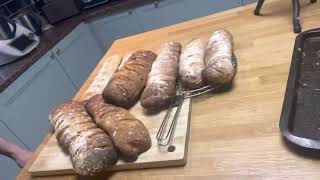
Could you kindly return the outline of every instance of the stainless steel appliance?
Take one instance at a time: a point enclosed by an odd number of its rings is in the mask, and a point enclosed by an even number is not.
[[[82,9],[86,9],[89,8],[105,3],[109,1],[110,0],[80,0],[82,5]]]
[[[7,40],[15,37],[16,31],[16,23],[4,16],[0,16],[0,40]]]
[[[42,31],[42,24],[40,18],[34,13],[30,11],[31,12],[24,12],[20,13],[13,18],[16,23],[21,25],[25,27],[30,30],[37,35],[40,35]]]

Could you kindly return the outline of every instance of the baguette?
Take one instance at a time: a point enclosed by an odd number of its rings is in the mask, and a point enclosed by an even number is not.
[[[211,85],[221,85],[230,83],[235,73],[235,69],[232,64],[233,44],[233,40],[232,36],[230,32],[225,30],[220,30],[213,33],[209,40],[206,50],[205,59],[205,67],[202,73],[204,79]]]
[[[59,143],[65,151],[69,152],[73,166],[75,170],[78,174],[85,175],[89,175],[93,176],[98,174],[106,170],[107,168],[116,163],[117,159],[117,153],[115,148],[109,136],[102,130],[97,127],[82,105],[78,102],[73,101],[69,101],[62,104],[56,107],[51,113],[49,117],[50,122],[52,126],[56,132],[56,137]]]
[[[188,43],[182,52],[180,57],[179,68],[179,76],[180,76],[183,87],[187,88],[188,89],[194,89],[199,88],[203,86],[202,72],[204,68],[204,64],[205,46],[203,42],[199,39],[194,39]]]
[[[93,118],[98,126],[107,132],[110,136],[116,147],[119,151],[125,160],[129,160],[132,161],[137,159],[140,154],[148,150],[151,146],[151,139],[148,131],[144,124],[129,113],[126,109],[109,104],[105,103],[101,95],[96,95],[90,99],[85,106],[87,111]]]
[[[153,64],[151,71],[148,76],[146,87],[143,92],[140,101],[143,107],[149,110],[160,110],[168,107],[171,101],[176,95],[176,81],[178,73],[179,63],[179,58],[181,51],[181,44],[176,42],[168,42],[163,45],[159,53],[157,58]]]
[[[148,74],[151,68],[153,62],[156,58],[156,54],[150,51],[138,51],[133,54],[124,64],[122,68],[121,68],[114,74],[105,88],[103,92],[103,96],[106,102],[122,107],[126,108],[130,108],[138,100],[140,95],[142,91],[145,86]]]

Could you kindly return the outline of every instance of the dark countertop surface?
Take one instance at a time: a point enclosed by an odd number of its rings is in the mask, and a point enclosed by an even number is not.
[[[0,93],[2,92],[12,83],[23,73],[30,67],[43,55],[60,41],[68,34],[78,25],[83,21],[89,20],[93,18],[114,13],[115,12],[128,9],[144,4],[149,3],[154,1],[152,0],[113,0],[107,3],[84,11],[80,14],[67,19],[56,24],[55,23],[53,28],[43,33],[40,37],[40,41],[39,46],[27,55],[22,57],[18,60],[6,65],[0,66]]]

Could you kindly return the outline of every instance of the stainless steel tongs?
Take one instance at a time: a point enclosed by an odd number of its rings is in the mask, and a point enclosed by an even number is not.
[[[175,147],[172,143],[174,135],[174,134],[179,116],[184,100],[185,99],[202,95],[209,92],[213,92],[218,89],[222,86],[211,87],[213,86],[205,86],[198,89],[192,90],[186,90],[182,87],[180,78],[179,80],[178,78],[176,88],[177,88],[177,92],[176,96],[172,101],[162,122],[156,136],[158,145],[161,146],[169,146],[167,150],[168,152],[172,152],[175,151]],[[165,135],[167,125],[171,116],[172,111],[174,107],[177,107],[173,118],[170,125],[169,129]],[[235,68],[237,71],[237,63],[236,58],[233,54],[232,63]]]

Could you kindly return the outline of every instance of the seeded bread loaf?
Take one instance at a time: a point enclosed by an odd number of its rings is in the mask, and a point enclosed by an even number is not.
[[[130,57],[125,63],[112,77],[108,84],[105,88],[103,92],[103,96],[106,102],[122,107],[127,108],[131,107],[138,100],[141,93],[146,84],[148,73],[150,72],[152,64],[156,58],[156,54],[150,51],[140,51],[133,53]]]
[[[58,141],[61,145],[63,149],[69,153],[75,170],[78,174],[85,175],[96,175],[101,172],[105,171],[108,167],[116,163],[117,159],[117,153],[115,148],[110,138],[103,130],[98,128],[86,111],[83,106],[78,102],[73,101],[69,101],[62,104],[56,107],[49,116],[50,122],[55,131],[56,137]]]
[[[204,64],[205,46],[203,42],[199,39],[193,39],[193,40],[189,42],[183,50],[180,57],[179,68],[179,76],[180,76],[183,87],[187,88],[188,89],[194,89],[199,88],[203,85],[202,72],[204,68]]]
[[[142,106],[149,110],[158,110],[166,108],[170,104],[171,100],[175,97],[176,93],[176,81],[178,73],[180,53],[181,53],[181,44],[176,42],[168,42],[163,45],[160,50],[157,58],[152,66],[151,72],[149,73],[147,83],[140,100]]]
[[[87,111],[93,118],[99,127],[106,131],[110,136],[114,144],[121,154],[124,159],[132,161],[137,159],[140,154],[148,150],[151,146],[151,139],[149,133],[147,129],[142,122],[137,119],[132,115],[126,109],[109,104],[105,103],[101,95],[95,95],[89,100],[85,106]]]
[[[225,30],[220,30],[213,33],[208,42],[206,50],[205,59],[205,67],[202,73],[203,77],[209,84],[214,85],[228,84],[232,79],[235,73],[235,69],[232,64],[233,44],[233,40],[232,36],[230,32]]]

